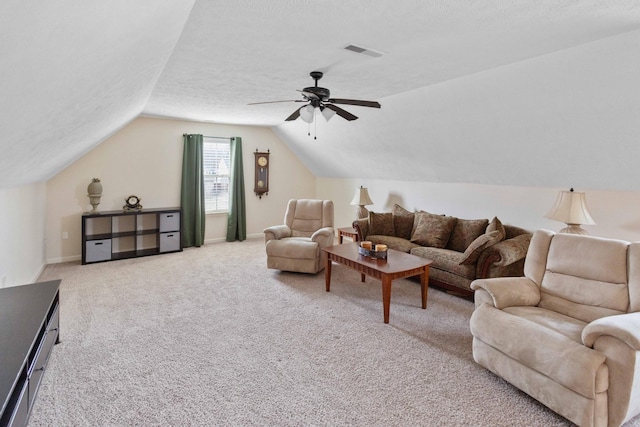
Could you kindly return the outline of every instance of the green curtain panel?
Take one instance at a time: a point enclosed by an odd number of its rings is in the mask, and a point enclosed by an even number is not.
[[[246,212],[244,182],[243,162],[242,151],[242,141],[240,137],[232,137],[230,144],[230,159],[231,163],[230,174],[229,203],[229,208],[226,241],[233,241],[238,240],[243,242],[246,238]]]
[[[201,246],[204,242],[205,226],[204,181],[203,172],[203,135],[183,134],[184,142],[181,193],[182,223],[182,241],[183,247]]]

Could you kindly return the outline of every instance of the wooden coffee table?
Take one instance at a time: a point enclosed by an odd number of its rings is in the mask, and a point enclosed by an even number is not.
[[[325,272],[326,292],[330,291],[331,272],[332,262],[344,265],[361,273],[361,279],[364,283],[366,275],[382,280],[382,292],[384,319],[384,323],[389,323],[389,312],[391,292],[391,284],[394,279],[404,278],[419,275],[421,284],[422,308],[426,309],[427,304],[428,290],[429,266],[433,261],[389,248],[386,259],[369,258],[359,254],[358,249],[358,243],[346,243],[329,247],[323,249],[327,254]]]

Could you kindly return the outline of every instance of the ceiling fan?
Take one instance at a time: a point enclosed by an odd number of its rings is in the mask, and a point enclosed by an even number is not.
[[[323,77],[323,73],[319,71],[311,71],[310,76],[315,80],[315,85],[299,90],[302,94],[303,100],[273,101],[252,103],[248,105],[252,105],[285,102],[303,102],[307,104],[295,110],[285,121],[292,121],[300,117],[307,123],[312,123],[315,115],[315,110],[319,109],[327,121],[336,113],[340,116],[349,121],[356,120],[358,117],[339,107],[335,104],[351,105],[378,108],[382,106],[377,102],[360,100],[336,98],[331,98],[329,89],[318,86],[318,81]]]

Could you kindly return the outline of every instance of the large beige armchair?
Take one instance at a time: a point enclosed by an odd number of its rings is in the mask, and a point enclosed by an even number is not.
[[[314,274],[325,268],[326,254],[321,249],[334,244],[335,231],[333,227],[334,219],[334,209],[333,202],[329,200],[293,199],[288,202],[283,225],[269,227],[264,230],[267,256],[267,267],[273,269]]]
[[[476,362],[498,375],[561,415],[580,426],[619,426],[640,412],[640,244],[594,237],[559,234],[544,230],[534,232],[524,266],[524,277],[482,279],[472,282],[471,286],[475,291],[475,309],[469,322],[473,338],[473,356]]]

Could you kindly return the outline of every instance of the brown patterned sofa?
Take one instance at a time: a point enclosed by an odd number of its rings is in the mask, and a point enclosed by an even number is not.
[[[438,215],[423,211],[411,212],[396,204],[391,213],[380,213],[370,212],[368,218],[360,219],[353,222],[353,227],[356,231],[360,240],[371,241],[375,244],[385,244],[390,248],[433,260],[430,270],[430,284],[468,296],[473,294],[470,284],[474,279],[500,277],[518,277],[523,275],[524,261],[532,235],[530,231],[518,227],[502,224],[498,218],[494,218],[491,222],[487,219],[467,220],[444,215]]]

